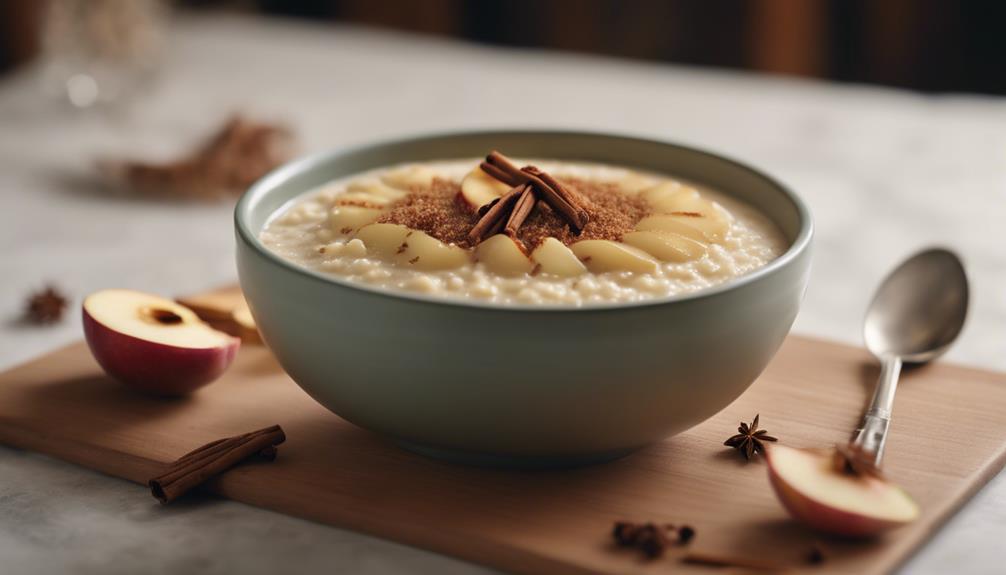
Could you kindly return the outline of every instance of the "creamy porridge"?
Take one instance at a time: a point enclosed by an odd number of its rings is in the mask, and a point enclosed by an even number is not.
[[[602,302],[631,302],[693,292],[751,272],[781,255],[787,247],[781,233],[769,219],[747,205],[712,190],[663,176],[604,165],[531,159],[513,160],[517,164],[538,166],[539,170],[508,165],[503,158],[504,171],[477,159],[393,166],[335,181],[304,194],[277,212],[260,235],[264,244],[278,255],[301,266],[358,283],[391,290],[506,304],[562,304],[574,306]]]

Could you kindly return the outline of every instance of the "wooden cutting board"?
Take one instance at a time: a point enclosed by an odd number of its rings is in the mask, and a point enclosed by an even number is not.
[[[289,435],[274,463],[246,463],[207,485],[207,489],[231,499],[408,543],[509,571],[525,573],[579,573],[723,572],[679,563],[681,550],[649,563],[634,552],[614,548],[609,531],[615,519],[687,522],[698,530],[692,549],[797,563],[816,540],[823,540],[830,558],[823,566],[799,568],[818,573],[885,573],[897,566],[1003,465],[1006,430],[1006,376],[942,363],[904,373],[886,460],[887,473],[907,488],[925,510],[922,519],[877,541],[855,543],[821,538],[789,520],[770,490],[763,461],[747,463],[720,444],[739,424],[760,412],[763,425],[789,446],[824,446],[845,440],[856,424],[877,372],[872,360],[861,349],[791,336],[770,366],[749,391],[721,413],[696,428],[622,460],[570,471],[522,472],[458,467],[416,456],[346,422],[317,405],[285,375],[265,348],[245,345],[230,371],[219,381],[185,399],[158,399],[136,394],[105,378],[83,344],[76,344],[0,375],[0,442],[45,453],[142,484],[169,461],[210,440],[280,423]]]

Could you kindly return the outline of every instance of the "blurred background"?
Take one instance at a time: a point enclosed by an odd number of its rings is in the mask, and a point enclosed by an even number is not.
[[[1006,3],[987,0],[751,0],[744,2],[733,0],[426,0],[419,2],[396,0],[180,0],[170,4],[192,11],[231,11],[355,24],[463,39],[481,43],[601,54],[624,58],[749,70],[761,73],[784,74],[860,83],[873,83],[929,92],[962,92],[1006,94],[1006,34],[1002,34]],[[126,22],[148,24],[156,3],[145,0],[0,0],[0,71],[9,70],[47,50],[65,49],[68,34],[83,18],[60,22],[61,15],[79,10],[106,11],[106,18]],[[112,31],[115,25],[90,22],[88,34]],[[141,42],[135,38],[114,39],[135,49]],[[47,5],[59,7],[54,15]]]

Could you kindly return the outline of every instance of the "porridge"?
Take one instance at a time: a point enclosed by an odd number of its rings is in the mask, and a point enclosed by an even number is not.
[[[786,251],[786,242],[773,222],[750,206],[706,188],[664,176],[599,164],[537,160],[510,160],[495,151],[482,162],[476,159],[429,162],[389,167],[334,181],[300,196],[277,212],[260,235],[264,244],[281,257],[309,269],[359,283],[395,291],[506,304],[562,304],[574,306],[602,302],[631,302],[687,293],[712,286],[762,267]]]

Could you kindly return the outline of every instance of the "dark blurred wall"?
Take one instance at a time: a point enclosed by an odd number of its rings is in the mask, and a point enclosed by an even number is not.
[[[460,38],[484,43],[604,54],[619,57],[734,68],[854,82],[876,83],[927,91],[949,91],[1006,94],[1006,0],[279,0],[176,0],[189,8],[256,10],[268,14],[354,23]],[[42,0],[0,0],[0,71],[28,58],[36,49]]]
[[[258,5],[266,12],[346,21],[512,46],[541,47],[643,59],[747,69],[856,82],[876,83],[928,91],[961,91],[1006,94],[1006,0],[438,0],[258,0]]]

